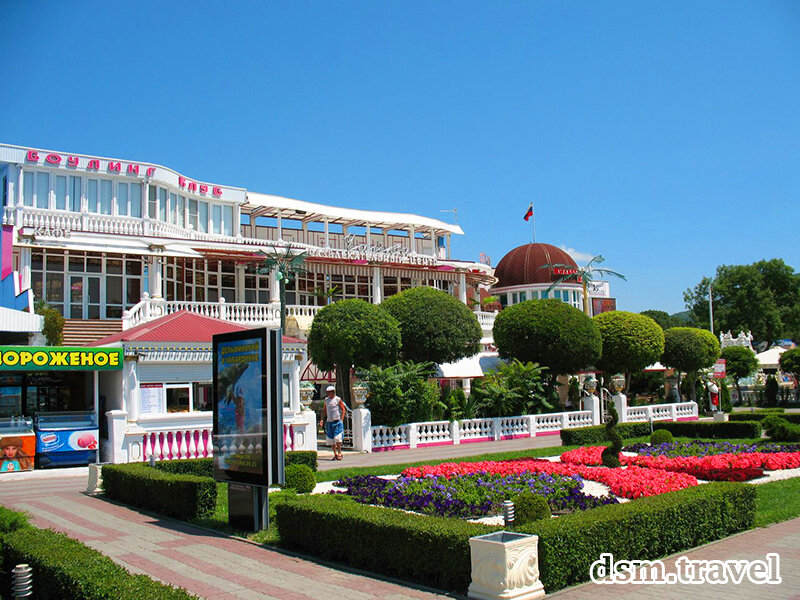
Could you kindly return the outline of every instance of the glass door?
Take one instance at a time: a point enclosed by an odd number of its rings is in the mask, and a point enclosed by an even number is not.
[[[96,276],[80,275],[70,275],[70,304],[69,317],[75,319],[96,319],[100,318],[100,277]]]

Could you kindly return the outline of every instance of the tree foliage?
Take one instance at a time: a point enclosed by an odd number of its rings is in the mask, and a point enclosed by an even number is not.
[[[517,360],[500,364],[496,370],[490,371],[482,378],[475,381],[470,395],[476,400],[478,414],[483,417],[497,417],[528,414],[536,414],[553,410],[554,406],[547,399],[547,391],[545,387],[546,369],[530,362],[524,364]]]
[[[796,347],[781,354],[779,361],[780,370],[785,373],[790,373],[800,380],[800,347]]]
[[[49,346],[57,346],[63,344],[63,331],[65,319],[57,309],[53,308],[41,300],[35,307],[35,313],[44,317],[42,332]]]
[[[326,306],[319,310],[312,323],[308,338],[308,350],[311,361],[319,368],[326,371],[336,368],[337,382],[345,400],[349,400],[349,373],[353,366],[367,368],[373,365],[383,365],[396,361],[400,348],[401,338],[399,325],[395,319],[379,306],[359,299],[348,299]]]
[[[375,365],[364,371],[359,372],[359,376],[364,382],[368,390],[366,405],[370,411],[373,425],[393,426],[413,422],[422,422],[430,420],[436,412],[441,412],[439,391],[435,383],[428,382],[427,378],[431,370],[431,363],[416,363],[408,361],[385,367]]]
[[[422,362],[447,363],[476,354],[480,350],[481,328],[476,316],[467,306],[448,293],[428,287],[415,287],[385,299],[381,306],[399,322],[402,337],[401,356],[404,360]]]
[[[601,336],[597,325],[581,311],[556,299],[525,301],[505,308],[497,315],[493,329],[494,339],[501,357],[517,359],[522,362],[534,362],[547,367],[553,381],[557,375],[574,373],[600,360],[602,348]]]
[[[710,368],[719,356],[720,348],[718,340],[710,331],[689,327],[675,327],[665,331],[665,347],[661,362],[666,366],[672,367],[689,375],[691,398],[695,402],[697,372],[702,369]]]
[[[726,374],[733,379],[737,392],[737,397],[741,399],[740,379],[748,377],[754,373],[759,367],[758,361],[754,352],[748,348],[743,346],[730,346],[723,349],[720,354],[720,358],[726,359]]]
[[[706,276],[693,288],[685,291],[684,300],[691,313],[693,324],[702,327],[709,327],[709,284],[712,288],[712,293],[715,330],[738,332],[749,330],[757,341],[800,337],[800,275],[794,273],[794,269],[781,259],[761,260],[750,265],[723,265],[718,267],[713,282]]]
[[[612,311],[597,315],[594,320],[600,330],[602,341],[602,355],[596,366],[609,375],[619,372],[627,374],[640,371],[659,360],[664,351],[664,330],[651,318],[644,315],[622,311]]]
[[[661,310],[645,310],[638,314],[650,317],[652,319],[661,326],[661,328],[665,330],[674,327],[680,326],[683,324],[681,320]]]

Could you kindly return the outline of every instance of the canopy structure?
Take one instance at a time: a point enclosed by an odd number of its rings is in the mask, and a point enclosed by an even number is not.
[[[779,367],[779,359],[781,354],[783,354],[786,350],[778,346],[774,346],[764,352],[757,354],[756,357],[759,362],[761,368],[776,369]]]

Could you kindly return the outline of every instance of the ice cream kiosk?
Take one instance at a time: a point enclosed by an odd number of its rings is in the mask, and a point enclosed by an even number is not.
[[[122,348],[0,346],[0,474],[24,469],[84,465],[97,462],[99,443],[99,414],[98,371],[122,370],[123,359]]]

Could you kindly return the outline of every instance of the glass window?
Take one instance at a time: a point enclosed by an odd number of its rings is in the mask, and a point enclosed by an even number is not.
[[[176,212],[177,214],[176,224],[180,227],[184,227],[185,211],[185,197],[181,196],[177,196]]]
[[[76,212],[81,212],[81,177],[77,176],[69,176],[69,210]]]
[[[211,233],[219,234],[221,230],[221,222],[222,214],[220,205],[212,205]]]
[[[193,411],[208,411],[212,410],[212,383],[195,383],[193,386]]]
[[[193,199],[189,199],[188,204],[188,228],[192,229],[197,231],[198,227],[197,200]]]
[[[49,177],[48,173],[40,172],[36,172],[36,208],[49,208]]]
[[[87,186],[88,210],[90,212],[97,212],[98,206],[98,179],[88,179]]]
[[[166,389],[166,408],[168,413],[183,412],[188,412],[190,404],[190,389],[187,384],[186,386],[174,387],[168,386]]]
[[[34,178],[34,174],[31,172],[25,172],[23,179],[23,202],[25,206],[33,206]]]
[[[141,298],[141,280],[137,278],[128,278],[126,281],[126,304],[129,306],[135,305]]]
[[[223,223],[222,232],[224,235],[233,236],[233,206],[223,206]]]
[[[129,215],[129,208],[128,187],[128,183],[118,183],[117,188],[117,214],[122,215]]]
[[[148,187],[148,216],[152,219],[157,219],[157,188],[152,185]]]
[[[112,305],[122,305],[122,278],[117,276],[106,276],[106,303]]]
[[[101,214],[111,214],[113,187],[113,183],[111,180],[103,179],[100,182],[100,199],[98,212]]]
[[[160,220],[166,222],[167,220],[167,190],[163,188],[158,188],[159,208],[159,216]]]
[[[208,202],[198,202],[198,226],[197,230],[203,233],[207,233],[208,229]]]
[[[173,193],[169,193],[169,222],[175,225],[176,221],[176,213],[177,195]]]
[[[526,292],[520,292],[519,295],[519,301],[522,302],[526,300],[527,299],[527,295]]]
[[[110,274],[122,274],[122,261],[115,259],[106,259],[106,272]]]
[[[67,184],[67,176],[56,176],[55,197],[56,195],[56,210],[66,210]]]
[[[138,183],[132,183],[130,186],[130,216],[137,217],[142,217],[142,185]]]

